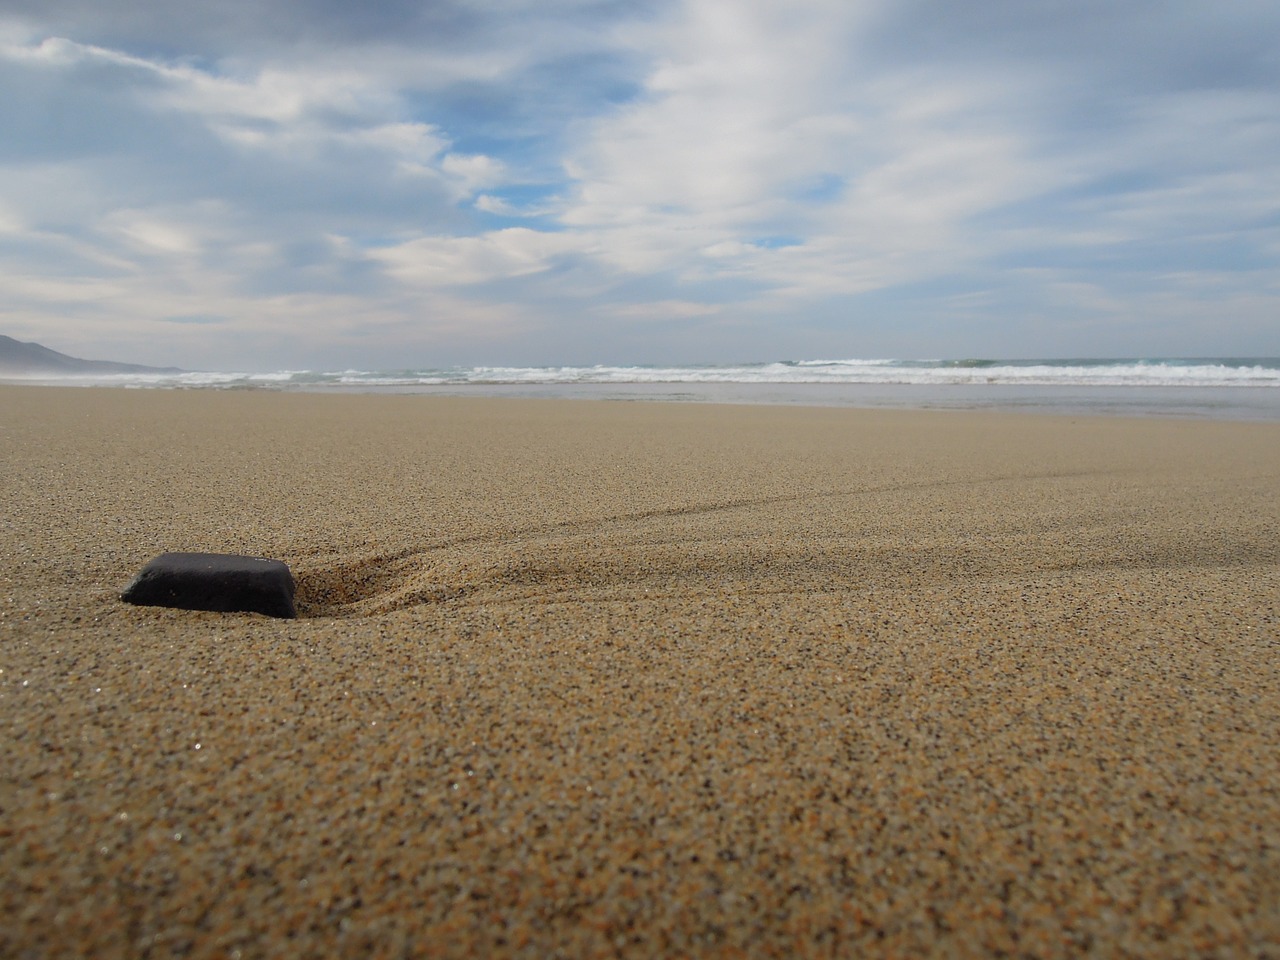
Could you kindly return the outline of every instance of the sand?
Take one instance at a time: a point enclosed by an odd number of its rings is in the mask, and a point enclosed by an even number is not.
[[[660,956],[1269,956],[1280,946],[1280,424],[668,404],[0,387],[0,738],[0,955],[5,957]],[[299,580],[299,620],[129,607],[116,596],[141,565],[164,550],[244,552],[286,560]]]

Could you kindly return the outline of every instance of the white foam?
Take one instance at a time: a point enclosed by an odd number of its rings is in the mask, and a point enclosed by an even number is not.
[[[139,387],[235,388],[398,387],[479,384],[787,384],[948,385],[985,384],[1109,387],[1149,386],[1168,387],[1280,387],[1280,361],[1172,360],[1134,361],[1035,361],[854,359],[784,361],[753,364],[668,366],[616,365],[529,367],[487,366],[389,371],[364,370],[316,371],[150,373],[38,378],[40,382]]]

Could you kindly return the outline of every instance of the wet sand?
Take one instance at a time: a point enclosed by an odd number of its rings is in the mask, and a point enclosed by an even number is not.
[[[0,956],[466,956],[1269,955],[1280,941],[1280,424],[668,404],[0,387],[0,737]],[[116,595],[142,563],[164,550],[240,551],[288,561],[299,583],[299,620],[129,607]]]

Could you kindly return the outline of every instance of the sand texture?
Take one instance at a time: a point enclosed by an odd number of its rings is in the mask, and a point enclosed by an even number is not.
[[[1279,956],[1280,944],[1280,425],[767,407],[14,387],[0,389],[0,957],[190,957]],[[248,553],[286,560],[299,581],[299,620],[125,606],[116,596],[147,559],[167,550]]]

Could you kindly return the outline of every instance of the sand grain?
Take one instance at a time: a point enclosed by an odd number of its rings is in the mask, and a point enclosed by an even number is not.
[[[3,536],[0,546],[0,832],[0,956],[455,956],[1262,955],[1280,952],[1280,428],[1275,425],[677,405],[238,393],[0,388]],[[164,550],[247,552],[286,559],[300,582],[298,621],[127,607],[115,595],[144,561]]]

